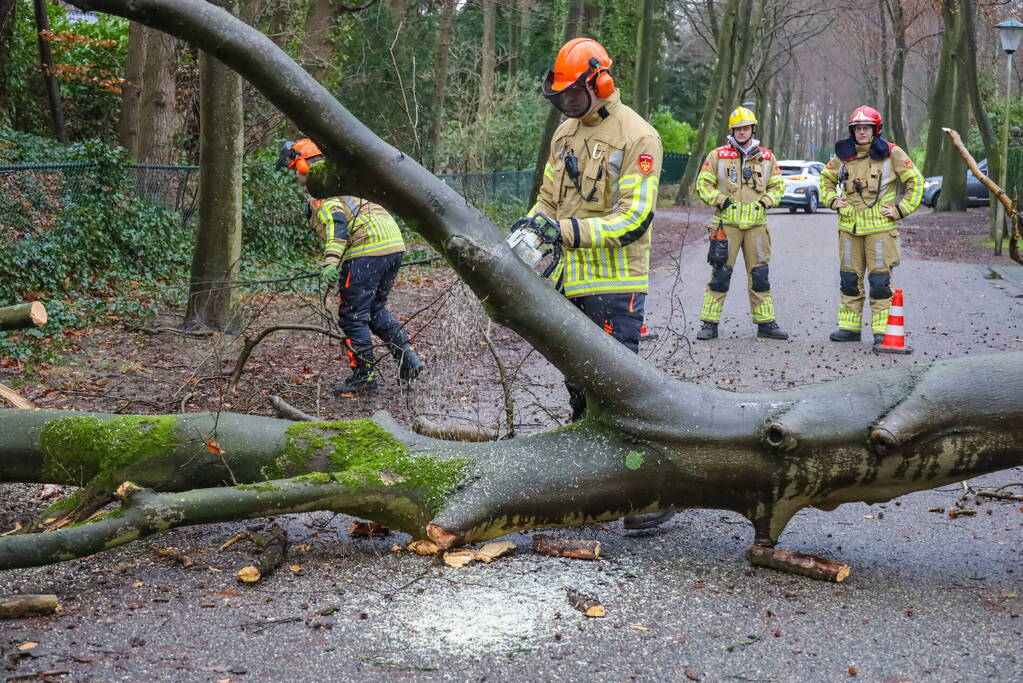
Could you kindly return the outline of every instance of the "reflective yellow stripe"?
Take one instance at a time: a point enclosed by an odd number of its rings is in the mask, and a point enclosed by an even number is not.
[[[861,312],[852,310],[845,306],[840,304],[838,312],[838,328],[843,329],[852,330],[857,332],[861,331],[862,325],[862,316]]]
[[[358,256],[362,256],[398,246],[404,246],[403,240],[399,239],[386,242],[370,244],[359,247],[355,249],[349,249],[345,254],[346,258],[350,258]]]
[[[723,307],[723,302],[716,301],[709,291],[705,291],[700,317],[701,320],[705,320],[711,322],[719,322],[721,318]]]
[[[873,314],[871,322],[872,332],[876,334],[882,334],[886,332],[887,328],[887,321],[890,308],[885,308],[883,310]]]
[[[751,308],[751,316],[754,323],[761,323],[773,321],[775,318],[775,314],[772,297],[769,294],[760,304]]]

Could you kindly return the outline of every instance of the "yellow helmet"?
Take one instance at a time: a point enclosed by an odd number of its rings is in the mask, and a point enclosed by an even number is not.
[[[738,107],[729,115],[728,124],[729,129],[749,125],[753,126],[757,125],[757,120],[755,115],[751,110],[744,107]]]

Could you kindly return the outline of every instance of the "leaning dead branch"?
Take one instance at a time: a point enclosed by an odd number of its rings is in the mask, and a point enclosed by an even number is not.
[[[244,344],[233,369],[228,389],[233,393],[237,393],[237,388],[246,363],[255,347],[264,339],[275,332],[285,330],[315,332],[340,340],[344,337],[326,328],[318,326],[301,324],[282,324],[265,328],[255,335],[244,339]]]
[[[56,595],[50,594],[27,594],[15,596],[0,596],[0,619],[17,618],[50,614],[60,610],[61,606]]]
[[[1,383],[0,384],[0,398],[4,399],[16,408],[23,409],[32,409],[36,407],[30,402],[12,389]]]

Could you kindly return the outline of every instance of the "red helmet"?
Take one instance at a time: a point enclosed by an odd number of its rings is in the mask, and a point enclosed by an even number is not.
[[[874,126],[875,132],[875,136],[880,137],[883,129],[883,121],[881,115],[876,109],[865,105],[859,107],[854,110],[848,122],[850,133],[852,133],[853,126],[858,125],[870,125]]]

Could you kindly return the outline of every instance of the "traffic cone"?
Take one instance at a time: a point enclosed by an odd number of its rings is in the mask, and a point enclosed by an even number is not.
[[[873,347],[875,352],[902,354],[911,354],[913,350],[905,345],[905,332],[903,310],[903,293],[901,289],[895,289],[888,315],[886,333],[882,343]]]

